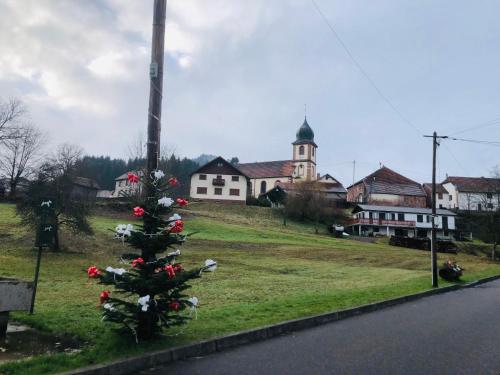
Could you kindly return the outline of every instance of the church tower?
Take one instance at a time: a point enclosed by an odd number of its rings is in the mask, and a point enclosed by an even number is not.
[[[314,133],[307,121],[306,116],[303,123],[296,133],[296,141],[292,143],[293,147],[293,157],[294,167],[295,167],[293,176],[295,181],[300,180],[316,180],[316,162],[317,146],[314,141]]]

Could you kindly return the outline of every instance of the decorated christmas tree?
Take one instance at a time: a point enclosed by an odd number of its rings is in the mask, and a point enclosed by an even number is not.
[[[89,267],[87,271],[89,278],[97,278],[101,284],[112,285],[114,289],[101,291],[100,304],[103,310],[103,320],[120,324],[125,329],[133,333],[137,341],[149,339],[160,333],[162,329],[185,323],[196,310],[198,299],[185,293],[190,286],[187,281],[200,277],[203,271],[214,271],[217,266],[215,261],[207,259],[204,265],[196,269],[186,271],[177,260],[181,253],[178,247],[186,241],[187,235],[183,234],[184,224],[180,215],[173,212],[175,208],[182,207],[189,203],[180,197],[174,200],[168,196],[169,190],[179,184],[175,178],[167,179],[162,171],[156,170],[149,175],[142,173],[128,173],[130,188],[126,195],[130,205],[131,215],[142,220],[142,224],[118,224],[115,237],[136,250],[136,252],[123,254],[121,260],[127,265],[121,268],[108,267],[102,270],[94,266]]]

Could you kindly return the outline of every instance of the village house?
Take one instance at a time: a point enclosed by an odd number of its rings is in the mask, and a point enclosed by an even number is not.
[[[450,200],[450,208],[454,209],[472,211],[490,211],[500,209],[500,178],[470,177],[465,177],[449,176],[440,184],[449,192]]]
[[[432,225],[431,220],[432,210],[428,208],[386,206],[366,204],[357,204],[353,210],[353,218],[345,228],[353,234],[364,236],[374,236],[378,235],[387,236],[403,236],[423,238],[431,238],[431,231]],[[444,239],[452,239],[455,228],[455,213],[449,210],[441,209],[437,209],[435,223],[437,231],[437,237]]]
[[[338,207],[344,207],[345,205],[347,192],[341,183],[330,175],[327,174],[323,176],[318,175],[314,186],[310,187],[316,191],[324,196],[323,197],[334,204]],[[300,189],[297,183],[284,183],[280,182],[277,186],[269,190],[265,194],[261,194],[260,197],[264,197],[268,199],[273,206],[279,206],[280,202],[276,201],[277,198],[282,200],[283,194],[294,194]]]
[[[249,182],[248,178],[238,167],[231,164],[220,156],[199,168],[191,174],[190,195],[191,199],[198,201],[214,201],[220,203],[231,203],[246,204]]]
[[[127,194],[133,193],[137,193],[141,192],[143,187],[141,182],[137,183],[131,183],[128,179],[128,173],[133,173],[137,175],[142,178],[144,174],[143,171],[130,171],[121,175],[115,179],[115,189],[113,192],[111,197],[114,198],[122,197]]]
[[[384,166],[373,173],[365,177],[347,188],[347,200],[350,202],[362,203],[372,205],[383,205],[403,207],[414,207],[423,208],[427,207],[427,196],[422,186],[418,183]]]
[[[445,209],[453,209],[452,202],[453,195],[450,194],[442,184],[436,184],[436,208]],[[427,207],[432,207],[432,183],[424,183],[423,186],[427,196]]]
[[[100,189],[99,185],[93,179],[82,177],[74,177],[72,180],[73,184],[73,188],[71,192],[71,197],[74,199],[84,200],[88,200],[92,201],[96,199],[97,193]]]

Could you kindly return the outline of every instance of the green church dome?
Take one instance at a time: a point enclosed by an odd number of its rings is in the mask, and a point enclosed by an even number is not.
[[[302,143],[314,143],[314,133],[312,129],[309,125],[307,121],[307,118],[304,118],[304,122],[303,123],[298,130],[296,134],[296,139],[295,144]]]

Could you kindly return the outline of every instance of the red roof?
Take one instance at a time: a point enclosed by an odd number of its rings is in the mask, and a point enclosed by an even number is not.
[[[426,196],[425,192],[420,184],[388,168],[384,166],[381,168],[352,185],[348,187],[349,188],[360,183],[364,183],[367,187],[369,193],[392,194],[398,195],[421,196]]]
[[[448,192],[442,184],[436,183],[436,193],[447,194],[448,194]],[[425,190],[428,194],[432,194],[432,183],[424,183],[423,186]]]
[[[294,165],[292,160],[285,160],[283,161],[278,161],[262,162],[250,163],[238,164],[238,169],[242,171],[246,175],[250,178],[260,178],[283,177],[292,177],[294,169]]]
[[[496,192],[500,191],[500,178],[470,177],[465,177],[451,176],[446,178],[446,180],[441,184],[450,183],[456,186],[459,191],[466,192],[485,193],[492,192]]]

